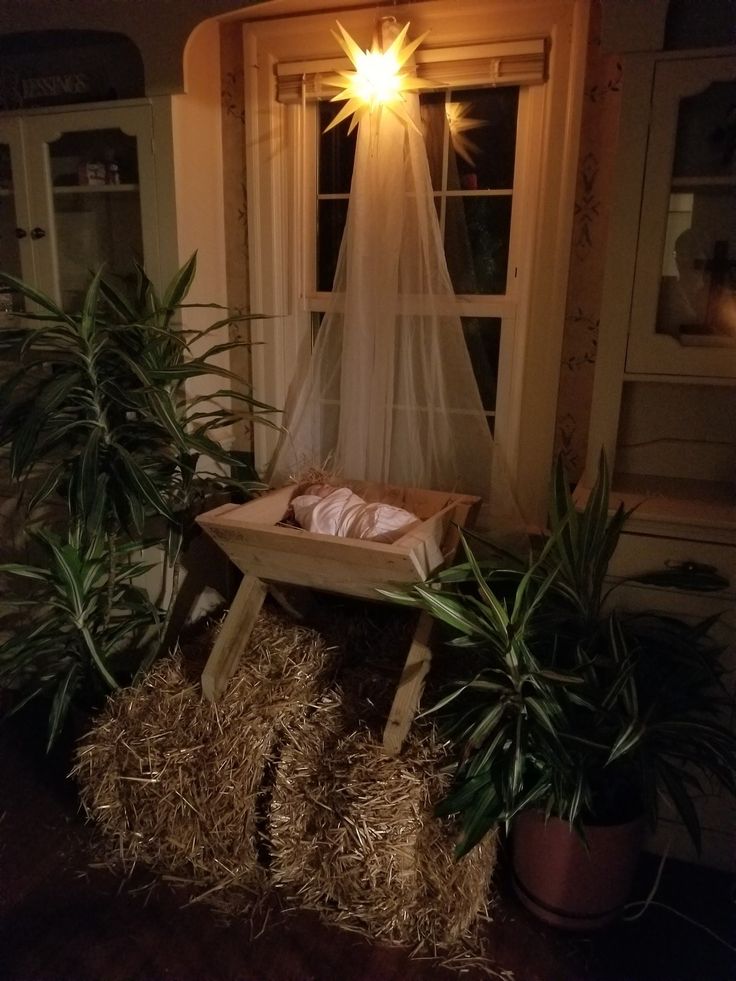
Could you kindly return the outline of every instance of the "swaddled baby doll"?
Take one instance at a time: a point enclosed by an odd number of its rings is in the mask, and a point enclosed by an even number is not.
[[[296,522],[308,532],[388,543],[396,541],[418,520],[416,516],[402,508],[378,502],[368,503],[345,486],[338,488],[322,484],[314,484],[306,487],[301,494],[292,499],[291,504]]]

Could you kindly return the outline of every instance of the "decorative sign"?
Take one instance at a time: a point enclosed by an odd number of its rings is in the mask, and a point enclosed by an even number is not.
[[[64,97],[68,101],[75,101],[75,97],[90,94],[93,90],[93,82],[90,76],[82,73],[69,73],[69,74],[23,79],[21,81],[22,98],[25,105],[50,98]]]
[[[98,77],[86,72],[72,72],[55,74],[27,75],[10,67],[2,67],[0,71],[0,109],[7,110],[81,102],[106,98],[109,86]]]
[[[144,95],[143,65],[140,53],[132,41],[123,35],[108,32],[63,30],[41,31],[0,35],[0,111],[134,98]]]

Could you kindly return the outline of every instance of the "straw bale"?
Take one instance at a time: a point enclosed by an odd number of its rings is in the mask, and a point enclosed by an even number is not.
[[[272,887],[289,903],[315,910],[331,921],[385,942],[408,944],[418,953],[474,953],[479,947],[467,944],[486,905],[497,845],[492,835],[459,863],[453,858],[456,827],[432,818],[432,807],[447,788],[449,777],[441,771],[445,750],[429,727],[416,724],[400,759],[384,756],[380,735],[392,671],[401,670],[395,652],[405,650],[410,619],[392,619],[383,607],[371,607],[361,619],[356,608],[325,603],[319,634],[265,610],[256,623],[247,653],[218,705],[203,701],[191,649],[158,662],[140,686],[116,694],[78,749],[75,771],[84,808],[102,831],[107,863],[129,872],[140,862],[167,879],[189,885],[194,894],[231,916],[247,911]],[[328,688],[335,664],[332,639],[342,647],[341,688]]]
[[[411,737],[401,758],[387,758],[376,735],[361,725],[350,727],[339,692],[326,694],[303,724],[292,728],[283,747],[272,793],[269,823],[272,876],[275,886],[330,920],[388,942],[408,944],[422,952],[456,951],[470,938],[473,925],[486,910],[489,882],[495,865],[496,841],[492,835],[460,862],[454,860],[453,849],[457,829],[432,817],[432,808],[447,786],[448,777],[437,766],[444,753],[431,729]]]
[[[266,872],[259,861],[261,792],[279,739],[305,712],[324,684],[323,676],[329,668],[331,655],[320,636],[313,631],[289,624],[277,615],[263,613],[253,631],[248,649],[223,699],[215,706],[201,698],[199,680],[188,677],[187,662],[179,652],[158,662],[140,685],[110,697],[105,711],[78,747],[74,772],[84,808],[110,846],[107,856],[129,872],[140,861],[167,877],[183,881],[212,897],[227,889],[230,909],[237,903],[236,893],[258,895],[266,887]]]

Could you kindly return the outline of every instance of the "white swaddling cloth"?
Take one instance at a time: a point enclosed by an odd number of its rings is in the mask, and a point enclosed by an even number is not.
[[[337,488],[325,486],[317,488],[319,493],[306,493],[293,498],[291,503],[296,521],[301,527],[310,532],[334,536],[392,543],[402,536],[418,519],[415,515],[399,507],[377,502],[367,503],[347,487]]]

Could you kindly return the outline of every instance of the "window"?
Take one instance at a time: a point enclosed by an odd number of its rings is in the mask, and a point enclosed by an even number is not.
[[[522,507],[532,522],[543,518],[553,441],[554,416],[568,258],[578,114],[584,62],[587,4],[572,0],[518,5],[513,12],[492,0],[431,0],[404,8],[392,5],[386,12],[411,23],[410,34],[431,33],[416,53],[417,71],[436,82],[436,90],[422,94],[421,105],[436,204],[456,301],[488,419],[522,490]],[[262,325],[254,353],[254,383],[258,397],[283,406],[300,345],[312,339],[326,307],[347,208],[354,145],[342,126],[322,134],[335,109],[321,78],[334,72],[339,53],[330,33],[336,15],[320,14],[245,24],[247,169],[251,308],[281,316]],[[339,20],[360,44],[369,44],[377,9],[340,12]],[[262,466],[270,453],[269,434],[257,433],[256,460]],[[470,130],[461,121],[474,120]]]
[[[494,89],[449,89],[420,95],[420,107],[437,212],[452,284],[458,299],[457,306],[484,406],[492,429],[495,412],[503,313],[496,306],[508,293],[510,243],[519,87],[507,86]],[[357,130],[348,135],[348,121],[324,132],[342,105],[322,100],[316,108],[317,142],[316,215],[308,230],[315,240],[315,258],[308,275],[308,293],[313,333],[317,330],[332,284],[347,213]]]

